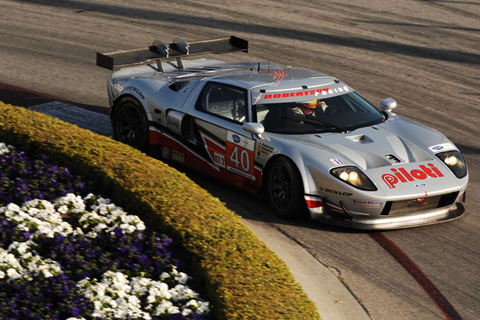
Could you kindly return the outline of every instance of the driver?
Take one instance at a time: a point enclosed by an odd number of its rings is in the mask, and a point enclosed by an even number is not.
[[[325,102],[317,99],[314,99],[316,100],[302,102],[292,109],[296,115],[301,116],[315,117],[324,113],[328,106]]]

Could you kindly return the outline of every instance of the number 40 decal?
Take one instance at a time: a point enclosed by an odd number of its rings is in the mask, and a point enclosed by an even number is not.
[[[237,146],[234,146],[229,158],[230,162],[234,164],[237,169],[240,167],[245,172],[249,172],[250,170],[250,160],[249,153],[247,150]],[[240,154],[240,161],[239,158],[239,152]],[[238,150],[240,149],[241,151]]]
[[[246,177],[250,179],[255,180],[254,171],[254,148],[255,144],[254,140],[244,137],[229,131],[227,136],[226,149],[226,155],[227,169],[235,173]]]

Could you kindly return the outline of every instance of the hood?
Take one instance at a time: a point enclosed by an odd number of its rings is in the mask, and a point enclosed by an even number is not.
[[[438,159],[433,150],[440,145],[444,145],[451,149],[456,148],[448,139],[436,131],[422,126],[418,126],[413,123],[404,123],[399,126],[390,126],[386,123],[377,126],[361,128],[345,134],[333,133],[318,134],[305,136],[297,136],[295,141],[305,143],[304,157],[322,159],[323,164],[329,163],[331,167],[349,165],[353,165],[363,170],[379,189],[390,195],[401,193],[407,195],[428,192],[428,194],[458,188],[459,182],[448,167]],[[405,134],[398,132],[398,128],[405,130]],[[324,156],[320,157],[318,153],[319,149]]]
[[[347,134],[336,134],[316,135],[317,141],[310,141],[322,145],[327,149],[340,157],[343,162],[354,164],[364,170],[388,166],[398,163],[411,163],[425,161],[435,158],[433,154],[428,148],[428,145],[417,145],[407,138],[397,134],[380,126],[361,128]],[[436,144],[432,141],[432,145]]]

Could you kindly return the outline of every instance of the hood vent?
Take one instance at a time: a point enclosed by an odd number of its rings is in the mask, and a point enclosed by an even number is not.
[[[353,142],[362,143],[370,143],[374,141],[368,137],[367,136],[363,134],[358,134],[360,135],[348,136],[345,138],[348,139]]]
[[[385,155],[385,157],[393,163],[399,163],[401,162],[398,158],[393,155],[389,154]]]

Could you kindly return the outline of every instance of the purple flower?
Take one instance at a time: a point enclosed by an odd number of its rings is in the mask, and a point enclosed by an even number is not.
[[[0,278],[0,319],[66,319],[70,317],[82,317],[88,320],[99,320],[92,317],[93,303],[80,292],[75,283],[86,277],[100,279],[103,273],[110,270],[120,271],[130,277],[139,276],[158,279],[163,272],[168,271],[174,266],[178,267],[179,263],[171,254],[172,239],[154,232],[147,231],[128,233],[117,227],[113,233],[100,233],[94,239],[81,235],[64,236],[57,233],[54,238],[39,235],[34,237],[36,251],[42,256],[56,261],[61,265],[62,275],[46,278],[35,277],[29,281],[26,277],[7,281]],[[47,156],[42,154],[36,157],[21,151],[13,151],[0,157],[0,207],[12,202],[21,205],[25,200],[40,199],[52,200],[69,192],[81,195],[92,192],[93,184],[82,177],[74,175],[70,169],[60,167],[50,162]],[[15,241],[24,242],[32,238],[31,233],[17,229],[15,224],[0,217],[0,247],[6,249]],[[183,320],[202,320],[207,318],[194,314],[185,317],[179,313],[160,319]],[[86,204],[87,208],[95,201],[89,200]],[[80,218],[74,215],[68,218],[74,220]],[[79,225],[78,221],[72,221],[72,225]]]
[[[50,163],[47,156],[41,155],[37,157],[29,155],[23,151],[12,150],[9,154],[2,155],[0,163],[0,207],[12,202],[19,204],[36,198],[43,199],[52,200],[69,192],[75,192],[84,195],[92,190],[93,184],[74,174],[67,168],[62,168]]]

